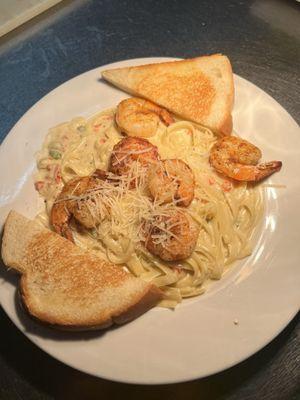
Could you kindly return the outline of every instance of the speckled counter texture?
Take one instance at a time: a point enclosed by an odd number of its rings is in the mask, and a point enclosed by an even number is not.
[[[37,101],[55,87],[79,74],[101,65],[124,59],[156,56],[187,57],[219,52],[226,54],[232,61],[234,72],[256,84],[277,100],[299,123],[300,117],[300,4],[295,1],[254,1],[168,0],[161,1],[139,0],[120,0],[76,1],[63,2],[29,23],[0,39],[0,136],[1,142],[19,118]],[[89,399],[190,399],[267,400],[300,399],[300,332],[299,317],[295,318],[278,337],[266,347],[246,361],[226,371],[204,379],[181,384],[161,386],[138,386],[115,383],[92,377],[74,370],[53,359],[35,346],[16,329],[1,308],[0,315],[0,399],[8,400]]]

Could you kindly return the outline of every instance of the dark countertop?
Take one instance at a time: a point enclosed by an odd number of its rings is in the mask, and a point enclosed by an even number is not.
[[[166,0],[162,1],[146,0],[102,0],[78,1],[65,1],[22,27],[0,39],[0,137],[1,141],[21,116],[37,101],[55,87],[81,73],[101,65],[124,59],[155,56],[187,57],[210,53],[222,52],[230,57],[235,72],[256,84],[277,100],[299,123],[300,119],[300,5],[295,1],[252,1]],[[93,377],[74,370],[53,359],[35,346],[16,329],[1,308],[0,313],[1,329],[0,354],[0,399],[89,399],[130,397],[147,399],[154,398],[175,399],[188,398],[244,400],[255,399],[300,399],[300,332],[299,315],[270,344],[246,361],[226,371],[204,379],[182,384],[159,386],[138,386],[114,383]]]

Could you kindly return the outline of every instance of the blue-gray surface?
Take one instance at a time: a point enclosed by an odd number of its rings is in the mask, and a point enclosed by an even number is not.
[[[235,72],[249,79],[271,94],[276,99],[299,121],[299,109],[300,87],[299,70],[300,56],[299,41],[300,33],[299,12],[287,3],[271,1],[271,2],[222,1],[157,1],[103,0],[101,1],[75,1],[31,27],[0,47],[0,136],[1,140],[28,108],[51,90],[72,77],[100,65],[123,59],[151,56],[167,56],[186,57],[209,53],[222,52],[228,55],[232,61]]]
[[[39,18],[0,40],[0,136],[1,142],[12,127],[31,106],[52,89],[74,76],[101,65],[119,60],[138,57],[157,56],[187,57],[210,53],[221,52],[230,56],[235,72],[256,84],[273,96],[299,123],[300,119],[300,79],[299,75],[300,55],[300,38],[299,7],[295,1],[254,1],[166,0],[158,1],[142,0],[100,0],[96,1],[65,1]],[[295,318],[284,332],[268,346],[242,364],[215,376],[198,381],[170,386],[150,387],[136,387],[106,382],[75,371],[50,358],[24,338],[1,311],[0,372],[0,399],[87,399],[131,397],[148,399],[161,396],[167,399],[195,398],[200,396],[204,399],[298,399],[300,375],[299,324]]]

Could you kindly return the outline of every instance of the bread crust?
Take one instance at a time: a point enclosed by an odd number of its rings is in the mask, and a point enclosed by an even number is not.
[[[144,294],[139,301],[129,307],[120,314],[113,317],[114,323],[120,325],[128,322],[136,318],[145,312],[145,310],[148,310],[153,307],[153,304],[157,303],[157,299],[162,299],[163,295],[161,290],[154,285],[150,285],[150,286]]]
[[[2,255],[5,265],[14,269],[21,273],[18,290],[22,305],[32,318],[54,328],[77,331],[103,329],[115,324],[121,324],[131,321],[150,309],[163,297],[163,292],[153,285],[143,281],[126,272],[120,267],[109,263],[79,248],[71,242],[27,219],[12,210],[6,221],[2,243]]]
[[[221,123],[217,133],[221,136],[226,136],[231,134],[232,132],[233,127],[233,123],[231,114],[229,114]]]
[[[234,90],[232,71],[229,59],[220,53],[214,55],[199,57],[176,61],[172,61],[108,70],[102,72],[102,77],[111,83],[134,96],[139,96],[158,104],[178,116],[207,127],[222,136],[232,133],[232,124],[231,113],[233,104]]]
[[[22,275],[19,284],[18,291],[18,295],[21,306],[35,322],[42,323],[46,326],[55,329],[66,331],[75,331],[73,332],[88,331],[106,329],[114,325],[122,325],[130,322],[137,318],[149,310],[158,303],[157,302],[163,298],[162,291],[152,284],[145,291],[142,296],[137,299],[135,303],[126,308],[121,310],[118,314],[102,321],[97,320],[97,318],[92,319],[89,321],[85,321],[84,324],[67,324],[62,320],[55,319],[46,313],[40,313],[31,307],[30,299],[30,295],[24,284],[24,275]]]

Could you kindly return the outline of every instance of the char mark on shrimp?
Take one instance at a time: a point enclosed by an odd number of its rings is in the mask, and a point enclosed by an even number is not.
[[[148,185],[151,196],[155,200],[162,203],[167,203],[174,202],[179,206],[188,207],[192,201],[194,197],[195,181],[194,174],[190,167],[183,161],[178,159],[166,159],[154,164],[149,168],[148,179]]]
[[[244,139],[232,136],[228,136],[220,139],[214,144],[210,152],[209,160],[211,165],[221,174],[238,181],[258,182],[276,172],[280,170],[282,165],[282,161],[274,161],[258,164],[262,154],[259,148]]]
[[[110,182],[110,177],[107,172],[98,169],[90,175],[85,177],[75,178],[66,183],[61,192],[56,199],[51,210],[50,219],[51,224],[57,233],[71,241],[74,242],[74,238],[70,224],[72,216],[79,224],[88,229],[95,227],[101,220],[106,210],[102,210],[97,204],[96,198],[100,194],[104,182]],[[116,180],[112,180],[112,185],[116,185]]]
[[[158,150],[156,146],[152,145],[149,141],[143,138],[135,137],[126,137],[114,146],[110,159],[109,164],[109,171],[119,176],[123,175],[127,176],[131,174],[135,166],[140,167],[145,170],[153,163],[157,162],[159,158]],[[132,181],[130,185],[131,189],[135,187],[137,183],[136,181],[136,177],[132,177]]]
[[[144,241],[145,246],[149,252],[165,261],[177,261],[186,259],[191,255],[195,248],[198,239],[199,231],[198,225],[196,223],[184,210],[174,207],[174,209],[169,210],[161,215],[155,215],[151,218],[145,221],[142,227],[143,233],[145,238]]]
[[[165,109],[147,100],[139,98],[129,98],[120,102],[117,108],[116,117],[116,122],[122,132],[129,136],[136,137],[142,137],[147,138],[156,134],[160,121],[167,126],[174,122],[173,118],[169,112]]]

